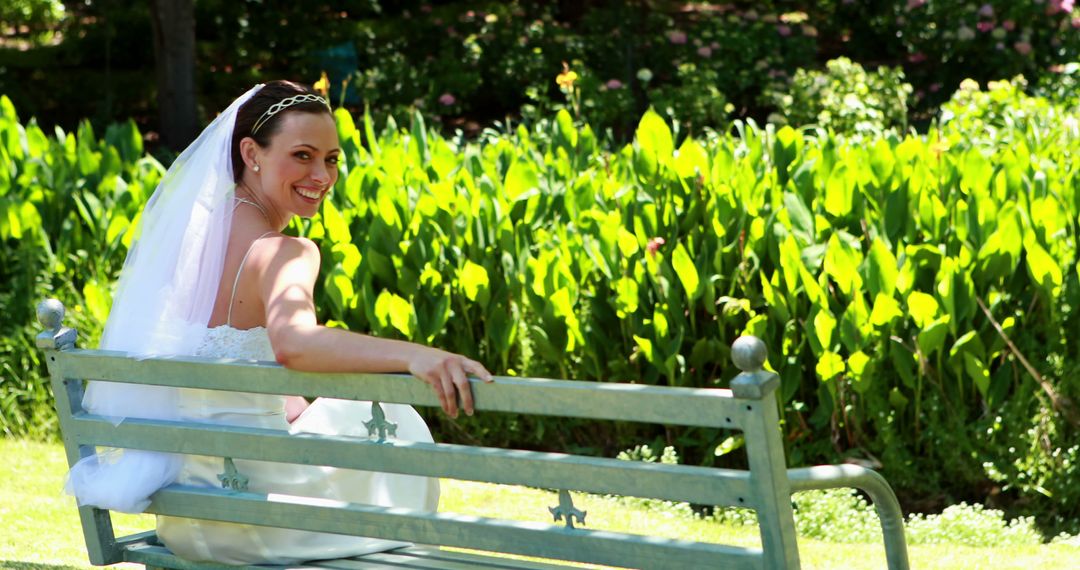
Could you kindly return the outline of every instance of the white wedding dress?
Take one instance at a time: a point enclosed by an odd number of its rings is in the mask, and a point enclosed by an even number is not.
[[[288,564],[302,561],[353,556],[395,548],[407,544],[378,539],[161,516],[157,518],[158,537],[173,553],[192,561],[212,561],[229,564]],[[326,504],[326,500],[436,511],[439,492],[438,479],[398,474],[236,459],[236,471],[249,478],[248,492],[280,496],[291,502]],[[316,399],[291,425],[285,421],[285,396],[208,390],[182,389],[179,398],[181,416],[184,420],[281,430],[291,433],[307,433],[369,437],[362,423],[371,419],[371,403],[331,399]],[[241,331],[226,325],[210,329],[196,357],[275,360],[265,328],[260,327]],[[224,472],[223,458],[189,455],[185,459],[177,484],[220,488],[219,474]],[[382,404],[387,420],[396,423],[398,439],[432,443],[431,433],[417,412],[408,405]]]

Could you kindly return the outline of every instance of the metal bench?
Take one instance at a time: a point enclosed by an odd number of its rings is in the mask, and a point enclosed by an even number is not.
[[[379,471],[555,489],[560,502],[548,510],[560,524],[532,523],[365,505],[315,506],[268,501],[266,496],[231,488],[166,487],[154,495],[149,513],[401,540],[416,546],[353,558],[306,563],[300,568],[471,568],[508,570],[518,568],[564,568],[562,564],[531,562],[444,550],[439,547],[455,547],[549,559],[635,568],[799,568],[799,559],[791,501],[792,491],[838,487],[862,488],[871,498],[881,519],[890,569],[908,569],[902,515],[892,490],[878,473],[853,465],[786,469],[775,395],[779,377],[762,369],[766,348],[758,338],[742,337],[733,344],[733,360],[742,372],[731,383],[731,389],[695,389],[554,380],[499,378],[492,384],[473,383],[477,410],[722,428],[743,431],[750,469],[742,470],[636,462],[586,456],[446,444],[429,444],[394,441],[373,425],[371,439],[287,434],[279,431],[173,421],[127,420],[118,425],[81,409],[84,380],[93,380],[438,406],[437,398],[427,385],[384,374],[318,374],[288,370],[275,363],[183,357],[135,359],[123,353],[75,348],[76,331],[61,326],[63,306],[53,299],[38,306],[38,318],[46,330],[36,338],[50,370],[68,460],[70,464],[104,446],[223,457],[228,467],[232,458],[302,463]],[[585,514],[574,507],[571,491],[750,508],[757,512],[762,548],[750,548],[584,529]],[[116,539],[108,511],[81,506],[80,515],[90,561],[94,566],[133,561],[151,568],[200,569],[236,567],[188,562],[159,545],[151,532]]]

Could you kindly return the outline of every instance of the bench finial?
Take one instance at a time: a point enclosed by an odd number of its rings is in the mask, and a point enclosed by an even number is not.
[[[767,349],[763,341],[756,337],[752,336],[741,336],[732,344],[732,360],[738,369],[744,372],[753,373],[762,369],[767,357]]]
[[[63,305],[58,299],[50,298],[42,301],[37,305],[36,312],[38,320],[45,330],[37,335],[36,343],[39,348],[54,349],[64,349],[74,347],[77,335],[76,330],[62,326],[65,310]]]
[[[731,389],[738,398],[760,399],[778,387],[780,378],[774,373],[762,370],[767,358],[767,350],[763,341],[756,337],[747,335],[737,338],[732,346],[732,359],[734,363],[742,372],[731,381]]]

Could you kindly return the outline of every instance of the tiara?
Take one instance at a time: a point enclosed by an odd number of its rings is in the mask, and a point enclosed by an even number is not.
[[[330,109],[329,105],[323,97],[313,94],[302,94],[289,97],[269,107],[254,125],[251,131],[252,135],[256,134],[259,129],[273,116],[291,106],[302,103],[313,102],[321,103]]]

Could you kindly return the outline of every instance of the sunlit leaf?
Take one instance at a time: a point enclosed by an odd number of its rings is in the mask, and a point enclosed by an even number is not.
[[[825,351],[819,358],[814,370],[822,382],[829,382],[844,373],[845,369],[845,364],[840,355],[830,351]]]
[[[693,261],[690,257],[682,243],[678,243],[675,248],[672,257],[672,264],[681,283],[687,295],[688,300],[692,302],[700,295],[699,284],[700,286],[699,276],[697,270]]]
[[[913,291],[908,297],[907,302],[908,312],[914,321],[920,328],[924,328],[928,326],[936,319],[940,309],[939,305],[936,299],[932,296],[918,291]]]
[[[519,158],[514,160],[506,175],[504,186],[507,197],[510,201],[514,201],[528,197],[538,186],[539,182],[536,171],[531,162],[523,158]]]
[[[867,286],[872,296],[883,294],[890,296],[895,293],[898,274],[898,263],[896,258],[885,243],[876,237],[871,243],[867,268]]]
[[[382,290],[377,297],[375,305],[375,315],[383,327],[391,326],[396,329],[407,338],[411,338],[415,320],[412,307],[407,300],[386,290]]]
[[[476,264],[469,260],[466,260],[464,265],[458,274],[458,281],[466,296],[471,301],[478,301],[482,306],[486,306],[488,298],[487,293],[489,289],[490,285],[489,277],[487,271],[483,266]]]

